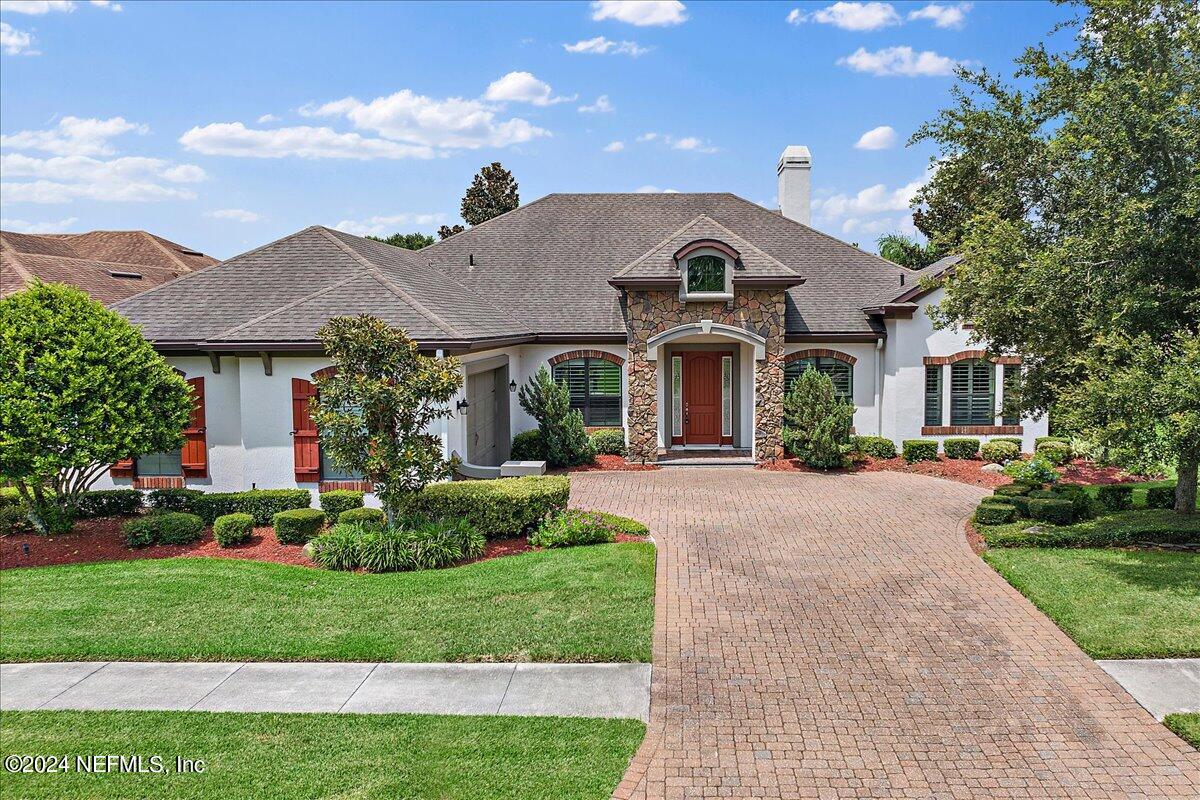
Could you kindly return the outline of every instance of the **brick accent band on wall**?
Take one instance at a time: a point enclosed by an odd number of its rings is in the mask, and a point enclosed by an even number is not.
[[[923,364],[928,365],[944,365],[966,360],[975,360],[984,359],[999,364],[1020,364],[1022,359],[1018,356],[991,356],[984,350],[964,350],[949,356],[923,356]]]
[[[374,486],[370,481],[354,480],[321,480],[318,485],[318,489],[319,493],[337,490],[342,490],[361,491],[369,493],[374,491]]]
[[[551,367],[564,361],[579,358],[592,358],[605,360],[611,362],[620,366],[624,366],[625,361],[619,356],[610,352],[598,350],[574,350],[559,354],[550,358],[548,362]]]
[[[311,376],[313,380],[330,377],[336,374],[337,368],[333,366],[329,366],[311,373]]]
[[[945,435],[949,436],[966,435],[1018,435],[1023,434],[1023,427],[1019,425],[996,425],[988,426],[922,426],[921,435]]]
[[[133,488],[143,490],[168,489],[184,488],[185,484],[183,476],[158,476],[136,477],[133,481]]]
[[[824,348],[811,348],[794,352],[785,356],[784,361],[785,364],[799,359],[815,357],[824,357],[836,359],[852,365],[856,364],[857,358],[842,352]]]

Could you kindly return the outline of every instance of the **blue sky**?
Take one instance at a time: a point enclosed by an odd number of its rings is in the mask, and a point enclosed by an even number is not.
[[[884,230],[912,230],[905,202],[928,170],[930,147],[904,147],[911,131],[949,102],[950,67],[961,60],[1011,73],[1011,59],[1073,12],[1047,3],[699,3],[169,3],[0,2],[0,173],[3,228],[46,232],[144,228],[224,259],[314,223],[361,233],[425,230],[457,221],[461,195],[478,167],[497,159],[515,173],[524,203],[555,191],[728,191],[775,208],[775,162],[785,144],[807,144],[813,152],[814,226],[867,247]]]

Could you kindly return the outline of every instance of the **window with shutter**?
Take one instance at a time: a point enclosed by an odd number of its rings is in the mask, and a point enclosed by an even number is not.
[[[785,393],[790,391],[794,383],[806,369],[813,368],[826,375],[831,379],[836,397],[853,402],[853,366],[842,360],[823,356],[795,359],[785,364],[784,371]]]
[[[320,455],[317,430],[310,413],[310,401],[316,394],[316,387],[312,382],[298,378],[292,378],[292,400],[294,463],[295,479],[297,483],[305,483],[318,482],[320,475]]]
[[[950,424],[955,426],[986,425],[995,425],[995,402],[994,365],[990,362],[983,360],[956,361],[951,367],[951,416]]]
[[[184,430],[185,442],[180,455],[180,470],[184,476],[204,478],[208,476],[207,461],[205,406],[205,381],[203,376],[187,380],[192,392],[194,405],[188,425]]]
[[[570,397],[570,407],[583,413],[585,426],[619,426],[621,422],[621,367],[614,363],[600,358],[575,358],[553,365],[552,376],[555,383],[566,384]]]
[[[942,365],[925,365],[925,385],[924,426],[942,426]]]

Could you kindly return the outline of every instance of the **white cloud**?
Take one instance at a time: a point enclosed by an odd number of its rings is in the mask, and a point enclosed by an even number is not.
[[[360,236],[382,236],[396,232],[398,226],[414,226],[420,228],[429,228],[445,221],[446,215],[441,213],[429,214],[400,213],[395,215],[385,216],[381,215],[373,216],[365,220],[341,220],[333,227],[341,231]]]
[[[555,97],[549,84],[535,77],[532,73],[525,71],[514,71],[508,73],[490,84],[485,93],[484,99],[495,102],[524,102],[539,106],[546,106],[573,100],[576,97]]]
[[[249,223],[258,221],[262,218],[260,214],[248,210],[235,208],[233,209],[222,209],[204,212],[205,217],[220,219],[226,219],[244,223]]]
[[[823,198],[814,199],[812,204],[815,215],[828,219],[834,219],[854,215],[875,214],[907,210],[918,189],[925,183],[925,179],[921,178],[894,189],[889,189],[884,183],[876,184],[863,189],[854,195],[838,194]]]
[[[71,12],[75,10],[75,3],[70,0],[3,0],[0,4],[0,12],[6,13],[12,12],[30,15],[43,15],[50,12]]]
[[[32,49],[33,37],[30,33],[14,28],[6,22],[0,22],[0,47],[6,55],[39,55],[38,51]]]
[[[427,146],[405,144],[380,138],[367,138],[355,133],[339,133],[328,127],[299,126],[266,130],[249,129],[239,122],[229,123],[216,123],[195,127],[184,133],[179,140],[187,149],[207,155],[265,158],[295,157],[309,159],[327,158],[365,160],[375,159],[432,158],[435,150]]]
[[[953,74],[954,69],[960,62],[932,51],[915,52],[910,46],[896,46],[870,52],[861,47],[850,55],[839,59],[836,63],[849,67],[853,70],[878,76],[904,76],[911,77],[944,76]]]
[[[439,100],[416,94],[406,89],[386,97],[379,97],[365,104],[352,96],[318,106],[307,106],[300,109],[301,114],[307,116],[345,116],[358,128],[372,131],[387,139],[423,146],[432,152],[444,153],[448,149],[474,149],[482,147],[505,147],[526,142],[538,137],[549,136],[550,132],[519,118],[498,120],[496,109],[478,100],[457,98]]]
[[[668,26],[680,24],[688,19],[685,5],[677,0],[598,0],[591,4],[592,19],[597,21],[610,19],[638,26]]]
[[[624,142],[618,140],[610,143],[603,148],[603,152],[612,153],[622,152],[625,148]]]
[[[662,142],[672,149],[710,154],[718,152],[719,148],[706,143],[702,139],[692,136],[678,137],[668,134],[653,132],[648,132],[637,137],[637,142]]]
[[[971,10],[973,4],[969,2],[963,2],[952,5],[943,5],[932,3],[921,8],[910,12],[908,16],[908,20],[930,20],[936,28],[951,29],[961,29],[965,22],[967,12]]]
[[[574,44],[563,44],[563,48],[570,53],[628,55],[632,57],[637,57],[651,51],[651,47],[644,47],[633,41],[613,41],[601,35],[591,39],[578,41]]]
[[[895,130],[889,126],[879,126],[862,134],[855,145],[855,149],[868,150],[880,150],[889,149],[895,146],[897,139]]]
[[[90,0],[90,4],[93,6],[115,12],[119,12],[123,11],[123,6],[119,3],[111,2],[111,0]]]
[[[903,215],[892,217],[866,218],[852,217],[844,220],[840,228],[841,234],[848,237],[859,237],[860,244],[869,246],[869,242],[865,242],[860,240],[866,239],[872,242],[881,235],[891,233],[913,234],[917,231],[912,222],[911,215]]]
[[[662,189],[654,185],[644,185],[639,187],[634,191],[637,193],[678,193],[678,190],[672,189]]]
[[[260,116],[257,120],[258,123],[263,124],[281,121],[279,117],[271,113],[267,113]]]
[[[583,105],[578,107],[578,112],[589,113],[607,113],[614,112],[615,108],[609,100],[607,95],[600,95],[597,99],[594,104],[588,105]]]
[[[0,155],[0,171],[4,176],[3,190],[5,202],[68,203],[78,198],[106,202],[132,202],[195,198],[194,191],[170,184],[192,183],[204,180],[207,176],[201,168],[193,165],[175,165],[163,159],[142,157],[123,157],[106,161],[84,156],[63,156],[46,159],[36,158],[17,153]],[[34,178],[26,182],[9,182],[14,177]]]
[[[78,222],[77,216],[51,222],[30,222],[22,219],[8,218],[0,218],[0,228],[21,233],[39,234],[60,233],[68,230]]]
[[[889,2],[837,2],[822,9],[806,14],[795,8],[787,15],[787,21],[792,24],[799,24],[809,21],[824,24],[829,24],[844,30],[859,31],[870,31],[902,23],[901,17]]]
[[[103,120],[92,118],[85,119],[69,116],[61,119],[55,128],[38,131],[23,131],[8,135],[0,135],[0,147],[12,150],[40,150],[63,156],[84,156],[111,155],[117,151],[108,140],[132,131],[143,135],[149,132],[148,126],[129,122],[120,116]]]

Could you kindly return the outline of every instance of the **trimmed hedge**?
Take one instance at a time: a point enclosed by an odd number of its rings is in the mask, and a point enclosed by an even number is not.
[[[459,481],[429,485],[415,498],[413,512],[432,519],[463,520],[487,537],[517,536],[534,527],[548,516],[565,510],[569,499],[570,485],[567,476],[527,476],[483,481]]]
[[[364,507],[364,492],[360,491],[342,489],[325,492],[319,495],[319,503],[321,508],[330,519],[337,519],[342,512],[356,508]]]
[[[1030,498],[1029,503],[1029,515],[1033,519],[1059,525],[1068,525],[1073,522],[1075,511],[1073,503],[1069,500],[1044,498]]]
[[[91,518],[117,516],[130,516],[135,514],[142,508],[143,496],[141,492],[135,489],[118,489],[110,490],[87,491],[82,494],[79,501],[78,514],[80,518]]]
[[[1011,522],[1017,517],[1017,509],[1013,504],[994,502],[981,502],[974,513],[974,521],[983,525],[996,525]]]
[[[127,521],[121,528],[127,547],[138,548],[153,545],[180,545],[189,544],[198,540],[205,526],[204,521],[197,515],[185,512],[169,512],[153,513]]]
[[[880,459],[888,459],[895,458],[897,454],[895,443],[886,437],[878,436],[855,436],[852,440],[855,449],[873,458]]]
[[[615,529],[617,532],[632,536],[646,536],[650,533],[648,526],[641,522],[634,519],[600,511],[590,512],[597,515],[609,526]]]
[[[623,430],[618,428],[607,428],[593,431],[589,436],[594,453],[624,456],[626,452],[625,434]]]
[[[1052,491],[1057,498],[1071,501],[1073,508],[1073,521],[1078,522],[1090,519],[1095,516],[1097,511],[1095,502],[1083,486],[1072,484],[1057,484]]]
[[[322,510],[311,508],[299,508],[277,512],[272,518],[272,525],[275,531],[277,540],[282,544],[304,544],[321,532],[325,523],[325,515]]]
[[[534,429],[517,434],[513,439],[510,454],[511,460],[524,460],[543,461],[547,460],[546,448],[542,438],[540,429]]]
[[[336,518],[337,524],[356,524],[378,528],[386,527],[386,514],[382,509],[361,507],[348,509],[340,513]]]
[[[254,518],[248,513],[235,513],[221,516],[216,519],[213,525],[214,538],[220,547],[227,547],[247,541],[252,533],[254,526]]]
[[[1024,444],[1022,437],[994,437],[988,441],[991,442],[1007,442],[1016,445],[1019,451],[1023,448]]]
[[[1170,509],[1174,507],[1176,496],[1176,486],[1160,486],[1147,488],[1146,501],[1147,508],[1156,509]]]
[[[1041,488],[1025,483],[1013,483],[997,487],[993,493],[997,495],[1012,496],[1016,495],[1027,496],[1036,488]]]
[[[906,462],[911,463],[922,461],[937,461],[938,445],[937,440],[926,440],[914,439],[912,440],[904,440],[902,444],[902,453]]]
[[[1072,452],[1070,444],[1057,441],[1045,441],[1038,445],[1036,449],[1036,454],[1044,458],[1052,464],[1056,466],[1066,464],[1071,460]]]
[[[146,496],[147,503],[151,508],[168,511],[186,511],[194,513],[195,505],[198,499],[204,496],[204,492],[200,490],[183,488],[153,490]]]
[[[1122,511],[1131,509],[1133,504],[1133,486],[1126,484],[1115,484],[1097,486],[1097,498],[1104,509],[1111,512]]]
[[[1003,463],[1020,457],[1020,447],[1012,442],[993,440],[982,445],[981,450],[981,455],[983,460],[994,463]]]
[[[1137,510],[1106,516],[1064,527],[1046,527],[1039,530],[1001,528],[980,530],[989,547],[1110,547],[1135,546],[1143,543],[1162,544],[1180,544],[1200,541],[1200,517],[1193,515],[1180,515],[1168,510]]]
[[[616,531],[599,513],[570,509],[560,514],[545,520],[533,531],[529,534],[528,541],[531,546],[547,548],[565,547],[614,542]]]
[[[1036,437],[1034,443],[1035,451],[1043,442],[1057,442],[1070,444],[1070,439],[1066,437],[1051,435]]]
[[[974,459],[979,452],[980,448],[980,441],[978,438],[966,437],[954,437],[943,440],[943,450],[948,458],[957,459]]]
[[[281,512],[300,509],[308,509],[311,505],[311,493],[305,489],[274,489],[272,490],[256,490],[228,493],[204,493],[193,501],[193,510],[210,524],[219,516],[232,513],[248,513],[253,516],[256,525],[266,526],[271,524],[275,515]]]

